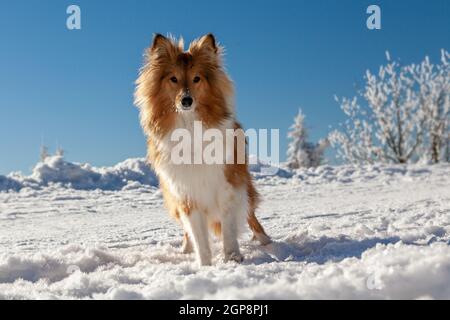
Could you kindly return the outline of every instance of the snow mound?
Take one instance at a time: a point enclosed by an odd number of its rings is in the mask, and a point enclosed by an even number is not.
[[[128,159],[112,167],[95,168],[88,164],[82,164],[67,162],[60,156],[52,156],[37,164],[33,171],[31,178],[35,180],[41,185],[47,185],[51,183],[59,183],[74,189],[90,190],[91,189],[114,190],[119,190],[131,184],[139,183],[143,185],[157,186],[157,180],[155,175],[145,160],[140,158],[132,159]]]
[[[291,178],[293,174],[289,169],[286,169],[279,165],[268,163],[259,159],[253,155],[249,155],[249,170],[252,174],[255,179],[271,178],[275,177],[284,178]]]
[[[144,185],[153,186],[158,186],[158,180],[146,161],[142,158],[136,158],[128,159],[112,167],[103,167],[97,168],[87,164],[72,163],[67,161],[61,156],[50,156],[35,166],[32,173],[29,177],[25,177],[18,174],[11,174],[8,176],[0,176],[0,191],[5,191],[10,190],[17,191],[25,187],[29,187],[35,189],[51,185],[58,185],[69,188],[81,190],[91,190],[95,189],[108,190],[118,190],[134,188]]]
[[[361,182],[375,180],[386,183],[389,183],[393,178],[420,179],[425,179],[431,175],[434,170],[446,174],[450,173],[450,164],[442,164],[433,166],[417,165],[374,164],[372,165],[349,165],[331,166],[327,165],[314,168],[301,168],[294,171],[293,178],[309,184],[318,184],[334,182],[343,183]]]
[[[16,191],[20,189],[21,187],[21,183],[18,181],[12,178],[0,175],[0,191],[5,190],[14,190]]]

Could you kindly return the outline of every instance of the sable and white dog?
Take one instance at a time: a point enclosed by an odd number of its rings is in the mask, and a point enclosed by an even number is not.
[[[223,49],[218,46],[213,35],[209,34],[192,42],[186,52],[183,42],[157,34],[154,38],[152,45],[146,52],[146,61],[136,82],[135,103],[139,108],[141,124],[148,139],[148,158],[158,176],[166,205],[171,215],[181,223],[184,229],[183,252],[187,253],[195,251],[199,265],[210,265],[212,257],[209,242],[209,230],[222,239],[225,261],[243,261],[238,242],[239,233],[247,220],[255,238],[263,245],[270,243],[270,239],[256,218],[255,213],[259,198],[247,166],[246,155],[244,162],[237,161],[240,152],[245,152],[245,137],[242,149],[236,141],[243,137],[243,132],[236,119],[233,100],[233,84],[224,70],[221,59]],[[226,138],[219,143],[225,148],[224,155],[232,154],[232,161],[225,157],[223,163],[205,164],[191,163],[175,164],[171,156],[176,142],[170,137],[175,129],[182,129],[193,134],[195,121],[201,121],[203,127],[216,129],[225,134],[226,130],[237,133],[230,143]],[[192,160],[205,150],[193,147]]]

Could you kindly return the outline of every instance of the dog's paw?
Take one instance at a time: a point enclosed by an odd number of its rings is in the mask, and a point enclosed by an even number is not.
[[[199,267],[210,266],[212,265],[212,260],[211,256],[207,256],[201,257],[197,256],[197,263]]]
[[[183,241],[181,247],[181,252],[184,254],[189,254],[194,252],[192,243],[186,234],[183,239]]]
[[[198,261],[197,263],[199,267],[204,267],[211,266],[212,264],[212,262],[210,261]]]
[[[234,252],[227,254],[225,254],[224,258],[224,262],[234,261],[234,262],[238,263],[242,263],[244,260],[244,258],[242,254]]]
[[[181,252],[184,254],[189,254],[194,252],[192,245],[189,243],[183,243],[181,248]]]

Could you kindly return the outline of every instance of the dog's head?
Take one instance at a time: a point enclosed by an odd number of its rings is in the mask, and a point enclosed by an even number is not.
[[[137,83],[135,95],[135,102],[141,111],[141,120],[144,130],[148,133],[158,133],[163,134],[174,128],[176,117],[182,117],[190,115],[194,118],[203,122],[205,126],[210,127],[216,126],[233,114],[231,98],[233,93],[232,83],[224,71],[221,59],[222,50],[211,33],[192,42],[188,50],[184,51],[183,42],[157,34],[154,38],[151,46],[146,52],[146,62],[140,73]]]

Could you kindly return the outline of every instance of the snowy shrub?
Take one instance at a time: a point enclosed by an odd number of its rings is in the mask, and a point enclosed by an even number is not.
[[[421,158],[425,158],[435,163],[444,158],[446,145],[450,128],[450,70],[448,62],[449,52],[442,51],[441,64],[435,65],[431,64],[427,56],[419,66],[414,64],[402,67],[396,62],[392,62],[387,52],[387,64],[380,67],[378,74],[373,74],[369,71],[366,72],[364,89],[357,97],[340,99],[336,98],[347,118],[341,131],[337,130],[331,133],[329,138],[332,146],[336,148],[338,156],[347,162],[356,163],[366,163],[383,162],[400,163],[415,162]],[[360,105],[359,97],[366,102]]]
[[[307,129],[305,127],[304,122],[305,116],[300,109],[294,120],[294,124],[290,128],[288,135],[288,138],[291,140],[288,146],[287,155],[287,166],[292,169],[297,169],[301,167],[316,167],[322,164],[324,156],[324,153],[329,144],[327,139],[323,139],[315,144],[307,141],[308,137]]]
[[[426,121],[425,125],[426,129],[423,146],[421,152],[429,158],[433,163],[437,163],[441,160],[446,160],[445,155],[447,145],[450,132],[450,66],[447,60],[450,56],[448,52],[442,50],[441,59],[441,64],[435,65],[431,64],[428,57],[419,65],[412,65],[408,67],[418,87],[421,109],[425,115]]]

